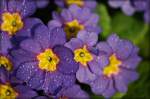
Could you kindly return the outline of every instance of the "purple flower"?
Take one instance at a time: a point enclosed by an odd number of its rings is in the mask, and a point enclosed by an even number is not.
[[[14,66],[16,69],[16,77],[21,80],[27,83],[27,85],[31,87],[32,88],[39,90],[43,90],[48,93],[53,94],[57,90],[61,89],[63,87],[69,86],[73,84],[75,81],[75,74],[78,68],[78,65],[73,59],[74,56],[71,50],[63,46],[63,45],[66,41],[65,34],[62,29],[58,28],[56,28],[50,31],[45,25],[40,25],[35,29],[34,33],[34,37],[25,40],[21,42],[20,47],[20,49],[12,51],[12,53],[11,53],[13,58]]]
[[[18,35],[18,36],[22,35],[24,36],[28,36],[32,33],[29,32],[31,32],[31,28],[36,24],[41,23],[41,21],[39,19],[35,18],[27,18],[30,16],[34,13],[36,9],[35,2],[32,0],[1,0],[0,2],[1,6],[0,11],[0,24],[1,32],[5,32],[6,33],[10,36]]]
[[[136,12],[144,12],[144,16],[145,22],[150,23],[150,15],[149,11],[150,13],[149,9],[150,5],[149,7],[150,1],[148,0],[109,0],[109,2],[108,2],[111,7],[116,8],[121,8],[123,12],[127,15],[131,16],[132,15]]]
[[[81,34],[79,32],[83,30],[85,30],[85,31],[97,34],[99,34],[100,30],[100,29],[97,25],[99,19],[98,15],[91,13],[91,11],[87,8],[81,8],[76,5],[72,5],[67,9],[62,10],[61,14],[55,13],[53,15],[53,20],[50,21],[48,25],[51,29],[56,28],[54,27],[59,27],[63,28],[66,33],[68,41],[69,40],[72,38],[76,37]]]
[[[0,93],[0,97],[3,99],[30,99],[38,95],[37,94],[37,93],[28,87],[26,87],[28,86],[18,85],[14,87],[9,83],[3,84],[0,83],[0,89],[1,89]]]
[[[71,6],[69,5],[75,4],[81,7],[88,7],[86,8],[94,9],[96,6],[96,1],[94,0],[55,0],[55,2],[58,6],[63,8],[66,7]]]
[[[76,85],[74,85],[68,88],[64,88],[56,95],[54,99],[89,99],[89,98],[88,94],[81,89],[80,86]]]
[[[22,83],[17,82],[17,80],[15,79],[11,79],[11,75],[8,71],[7,72],[5,68],[0,67],[0,95],[1,99],[27,99],[32,98],[38,95],[37,94],[37,93],[30,88],[21,84]],[[15,81],[19,84],[15,85],[13,85],[15,84],[11,82],[15,82]]]
[[[132,44],[132,43],[127,40],[120,39],[117,35],[113,34],[114,35],[109,36],[107,40],[107,42],[99,42],[96,47],[99,51],[99,56],[98,54],[97,58],[92,62],[96,64],[92,67],[95,69],[94,74],[96,74],[96,79],[92,82],[90,84],[91,87],[93,92],[98,95],[102,95],[106,97],[110,97],[116,93],[116,92],[120,92],[125,93],[127,90],[127,85],[138,78],[138,74],[135,70],[138,64],[141,60],[141,58],[137,55],[138,51],[138,48]]]
[[[96,56],[93,50],[93,47],[96,43],[98,38],[97,37],[93,32],[93,34],[87,33],[89,32],[82,31],[82,32],[79,37],[80,38],[73,38],[68,42],[64,45],[71,49],[74,53],[74,59],[78,64],[79,62],[79,68],[77,72],[76,73],[76,77],[79,82],[84,83],[89,83],[95,79],[95,75],[93,74],[92,69],[93,69],[95,68],[91,66],[95,65],[92,63],[93,59],[94,61]]]

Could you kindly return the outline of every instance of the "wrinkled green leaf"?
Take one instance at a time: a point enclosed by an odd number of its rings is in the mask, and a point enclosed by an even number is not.
[[[111,31],[116,33],[120,36],[127,39],[131,40],[131,41],[135,43],[133,44],[139,44],[141,41],[142,39],[143,41],[144,37],[148,31],[148,27],[150,27],[146,24],[144,24],[144,22],[135,18],[136,17],[127,16],[122,13],[118,13],[114,15],[112,19],[112,25],[111,23],[112,29]]]
[[[101,26],[102,30],[102,34],[100,34],[104,36],[104,37],[108,36],[109,33],[110,35],[111,25],[111,19],[108,13],[107,7],[104,5],[103,4],[99,4],[96,9],[96,11],[99,15],[100,16],[99,25]]]

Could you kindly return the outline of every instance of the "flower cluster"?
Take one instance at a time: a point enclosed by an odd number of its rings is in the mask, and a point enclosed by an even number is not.
[[[59,99],[79,99],[81,98],[86,99],[90,98],[86,92],[82,90],[79,83],[88,84],[91,88],[92,92],[98,95],[102,95],[107,98],[113,96],[116,92],[120,92],[125,93],[127,90],[128,84],[138,78],[138,73],[136,72],[136,68],[141,59],[138,55],[139,49],[133,44],[129,40],[120,39],[115,33],[109,36],[106,41],[98,41],[98,37],[102,30],[98,25],[99,18],[97,14],[95,14],[93,10],[96,5],[96,1],[72,0],[55,0],[57,5],[62,8],[61,12],[53,12],[52,16],[52,20],[50,20],[46,26],[40,19],[32,17],[37,8],[43,8],[47,6],[49,2],[48,0],[6,0],[1,0],[0,16],[0,99],[46,99],[50,98]]]

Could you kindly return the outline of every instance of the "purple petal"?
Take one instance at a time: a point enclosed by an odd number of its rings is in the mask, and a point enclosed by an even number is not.
[[[16,76],[17,78],[23,81],[28,82],[31,78],[37,71],[38,69],[37,70],[38,66],[37,68],[38,64],[37,62],[28,62],[26,63],[21,64],[17,71]]]
[[[122,76],[123,79],[124,77],[124,81],[126,84],[130,84],[129,83],[134,81],[138,79],[139,77],[138,73],[136,71],[132,70],[124,69],[120,69],[120,74],[118,74]]]
[[[0,3],[1,4],[0,13],[1,14],[6,11],[7,11],[7,1],[5,0],[1,0]]]
[[[15,88],[19,94],[18,99],[29,99],[34,97],[37,96],[37,93],[28,87],[27,86],[19,85],[15,87]]]
[[[108,44],[110,45],[113,50],[114,51],[115,51],[119,41],[120,41],[119,37],[115,34],[113,34],[109,36],[107,40]]]
[[[80,65],[78,71],[76,73],[76,77],[79,82],[84,83],[91,83],[89,82],[94,81],[96,76],[90,71],[88,67],[84,67],[83,65]]]
[[[129,69],[135,69],[138,65],[141,60],[141,59],[138,55],[134,54],[136,55],[132,55],[126,60],[122,61],[121,67],[123,67]]]
[[[6,69],[2,67],[0,67],[0,83],[4,83],[8,82],[9,78],[8,80],[9,77],[9,74],[7,70],[6,72]]]
[[[13,64],[16,70],[17,67],[18,69],[18,66],[22,63],[35,60],[35,55],[33,53],[25,51],[21,49],[17,50],[15,50],[11,51],[12,59]]]
[[[22,49],[23,49],[27,51],[29,51],[33,53],[39,54],[41,51],[42,50],[41,47],[38,42],[37,42],[32,39],[27,39],[23,41],[22,41],[20,45]]]
[[[20,1],[16,0],[12,0],[8,2],[8,10],[11,12],[20,12],[23,17],[26,17],[31,15],[35,12],[36,8],[36,5],[34,1],[30,0],[26,0]]]
[[[90,86],[91,86],[93,92],[98,95],[101,95],[103,91],[104,92],[106,90],[107,90],[109,83],[109,79],[104,76],[98,76],[96,80],[92,82],[91,82]]]
[[[85,3],[85,7],[92,9],[94,9],[96,7],[97,3],[96,1],[86,1]]]
[[[146,23],[150,23],[150,14],[149,10],[146,10],[144,14],[144,18]]]
[[[74,4],[69,7],[69,11],[70,11],[74,19],[78,18],[78,14],[79,16],[82,10],[81,8]]]
[[[63,86],[68,87],[73,85],[74,83],[75,85],[76,78],[74,74],[72,75],[64,75],[63,78]]]
[[[115,86],[115,87],[118,91],[122,93],[126,93],[127,91],[127,86],[125,82],[124,83],[124,79],[123,76],[122,76],[118,74],[119,75],[114,76]]]
[[[24,26],[21,30],[16,33],[16,36],[25,36],[29,37],[32,36],[33,29],[38,25],[43,23],[42,22],[40,19],[36,18],[26,18],[22,21],[24,22]]]
[[[132,43],[126,40],[123,40],[119,42],[116,48],[116,51],[115,52],[117,57],[122,60],[125,59],[127,59],[133,50],[133,47]]]
[[[54,28],[50,33],[50,39],[49,44],[52,49],[55,45],[64,45],[66,41],[66,37],[65,33],[62,28]]]
[[[66,89],[65,88],[60,91],[57,96],[58,96],[59,99],[61,96],[64,96],[70,99],[76,98],[77,99],[82,98],[89,99],[89,97],[87,93],[82,90],[81,90],[80,86],[76,85],[73,85],[73,86]]]
[[[111,7],[116,8],[121,7],[125,2],[126,1],[120,0],[109,0],[108,2]]]
[[[105,98],[109,98],[114,95],[116,91],[113,84],[113,80],[110,80],[109,83],[108,87],[102,94]]]
[[[83,47],[83,43],[80,39],[76,38],[72,38],[70,41],[65,44],[65,46],[69,48],[73,51],[76,49]]]
[[[100,52],[102,52],[100,51],[105,52],[109,55],[113,54],[112,53],[112,50],[108,43],[106,42],[99,42],[96,47],[96,49],[97,47]]]
[[[35,41],[36,39],[38,43],[39,42],[41,47],[44,49],[48,48],[49,47],[50,35],[50,34],[48,29],[49,28],[44,25],[39,25],[35,30],[35,35],[34,33],[35,37],[34,35]]]
[[[98,75],[101,75],[102,73],[102,69],[109,64],[109,60],[108,56],[104,55],[101,55],[101,54],[95,58],[94,59],[93,61],[89,62],[89,65],[92,72]]]
[[[52,20],[48,22],[48,26],[50,30],[51,30],[57,27],[62,27],[62,23],[58,20]]]
[[[47,94],[47,92],[51,94],[54,94],[56,90],[57,92],[57,89],[60,89],[58,88],[62,86],[62,74],[61,74],[57,72],[53,72],[51,73],[47,72],[45,76],[44,83],[42,84],[41,89],[43,89]]]
[[[44,82],[45,71],[44,73],[42,70],[37,70],[39,71],[35,73],[33,77],[29,80],[28,85],[29,86],[34,89],[36,89],[40,87]]]
[[[12,46],[10,40],[10,38],[8,34],[4,32],[0,33],[0,53],[7,54],[8,52],[8,48],[9,50]]]
[[[100,27],[98,26],[92,26],[90,25],[85,27],[86,31],[91,32],[96,34],[100,34],[98,33],[102,32]]]
[[[91,15],[91,13],[89,9],[87,8],[83,8],[79,15],[78,14],[78,19],[79,23],[83,23],[87,21]]]
[[[63,19],[63,21],[68,22],[73,20],[72,16],[70,11],[66,9],[64,9],[61,13],[61,15]]]
[[[47,6],[49,2],[49,0],[37,0],[36,3],[36,4],[38,8],[43,8]]]
[[[102,73],[102,67],[101,69],[100,64],[98,64],[97,60],[98,62],[98,60],[96,56],[92,56],[95,58],[87,64],[89,64],[89,67],[94,74],[99,75]]]
[[[56,46],[55,48],[54,46],[54,51],[58,57],[59,57],[60,61],[58,65],[58,70],[63,73],[68,73],[66,74],[70,73],[68,74],[73,73],[74,75],[74,72],[75,74],[78,68],[78,63],[75,62],[73,58],[74,58],[74,56],[73,52],[69,49],[63,46]]]
[[[130,3],[130,1],[127,1],[123,4],[122,9],[125,14],[130,16],[131,14],[132,16],[135,11],[135,7],[134,9]]]
[[[98,39],[98,35],[96,33],[88,32],[84,30],[82,31],[80,31],[77,36],[77,38],[81,39],[84,43],[85,41],[85,44],[89,46],[93,46],[97,43]]]
[[[91,25],[89,26],[96,25],[97,24],[99,20],[99,16],[97,14],[93,14],[84,24],[84,26],[88,26]]]

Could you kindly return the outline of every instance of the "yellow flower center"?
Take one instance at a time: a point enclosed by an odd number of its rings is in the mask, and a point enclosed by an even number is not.
[[[18,94],[9,84],[3,85],[5,84],[0,84],[0,99],[16,99],[18,95]]]
[[[1,56],[0,54],[0,67],[2,67],[2,66],[6,68],[9,72],[10,71],[12,70],[12,64],[9,59],[4,56]]]
[[[67,39],[74,38],[72,37],[76,37],[76,36],[79,31],[84,29],[84,26],[80,24],[79,23],[77,20],[73,20],[73,21],[66,23],[65,27],[65,31],[67,36]]]
[[[51,49],[47,49],[42,53],[40,53],[37,57],[37,58],[39,62],[39,67],[40,69],[53,72],[54,71],[57,69],[57,65],[59,62],[60,61],[56,54],[55,55]]]
[[[2,21],[3,21],[0,28],[1,28],[2,32],[3,31],[9,32],[7,33],[12,36],[12,35],[16,35],[14,34],[21,29],[22,29],[23,25],[23,23],[20,15],[18,14],[20,13],[12,13],[6,12],[2,14]]]
[[[81,7],[82,6],[84,5],[84,1],[82,0],[65,0],[67,5],[69,6],[73,4],[75,4]]]
[[[87,62],[91,61],[92,59],[93,61],[93,56],[91,54],[87,49],[85,45],[84,46],[84,47],[80,49],[77,49],[74,51],[75,57],[74,56],[75,61],[81,63],[82,65],[87,66]]]
[[[110,62],[109,65],[106,66],[103,71],[103,74],[109,77],[114,74],[117,74],[119,71],[119,65],[121,65],[121,61],[117,59],[118,58],[114,55],[116,54],[114,54],[110,56],[109,59]]]

